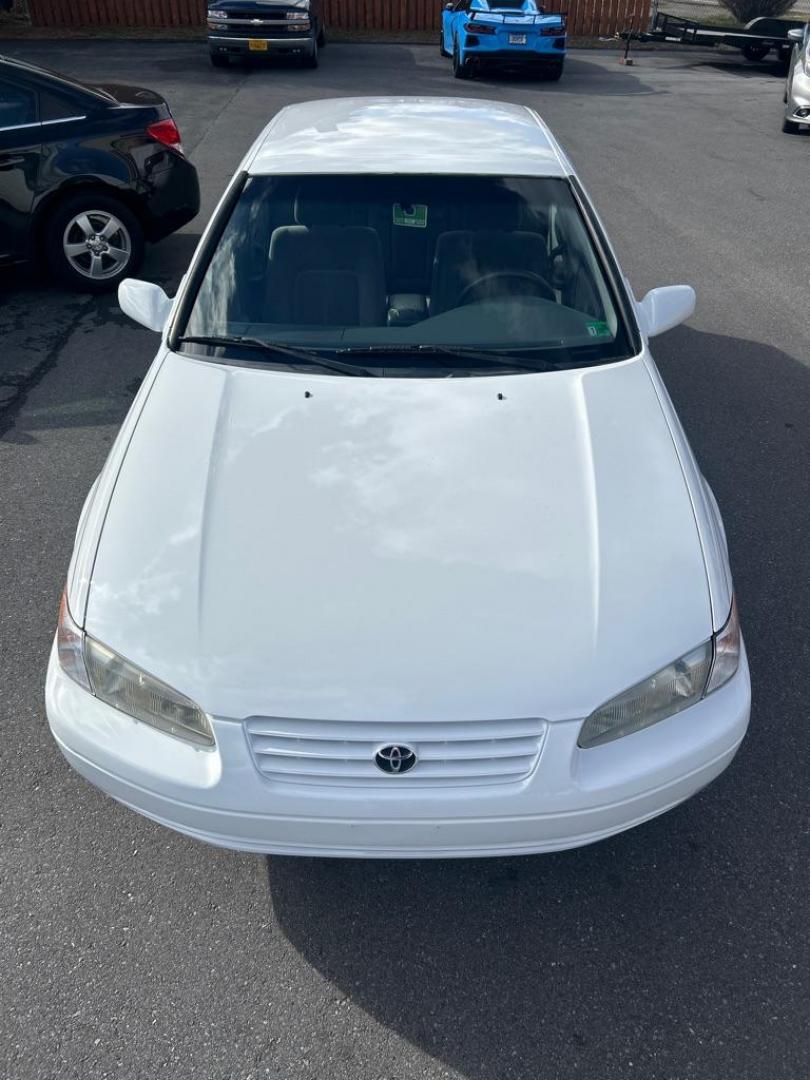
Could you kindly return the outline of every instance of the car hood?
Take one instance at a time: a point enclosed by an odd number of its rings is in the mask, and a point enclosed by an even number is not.
[[[711,615],[705,568],[689,492],[650,374],[640,359],[589,370],[460,379],[370,379],[282,373],[258,367],[229,367],[168,353],[151,390],[123,461],[99,543],[86,611],[86,631],[222,717],[269,715],[338,719],[577,717],[710,637]]]

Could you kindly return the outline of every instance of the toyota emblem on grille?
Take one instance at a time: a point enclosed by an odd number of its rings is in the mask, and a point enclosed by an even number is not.
[[[375,763],[380,770],[390,775],[401,775],[411,770],[417,762],[416,752],[410,747],[402,745],[390,745],[381,748],[375,755]]]

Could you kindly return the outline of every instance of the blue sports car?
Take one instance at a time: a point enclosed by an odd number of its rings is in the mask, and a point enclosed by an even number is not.
[[[558,80],[562,75],[566,46],[565,16],[561,14],[546,14],[536,0],[455,0],[447,3],[443,12],[440,46],[442,56],[452,55],[454,75],[458,78],[469,78],[478,70],[489,65],[512,66],[530,66],[548,80]]]

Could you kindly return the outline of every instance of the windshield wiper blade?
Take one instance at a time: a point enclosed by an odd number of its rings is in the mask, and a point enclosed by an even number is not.
[[[416,345],[392,346],[387,345],[379,346],[347,347],[336,350],[337,355],[380,355],[423,356],[433,353],[450,356],[461,360],[480,361],[498,366],[534,372],[556,370],[561,366],[559,362],[540,359],[533,361],[518,358],[508,352],[481,350],[453,346],[420,344]]]
[[[375,377],[376,373],[364,367],[325,358],[316,350],[302,349],[256,338],[236,335],[224,336],[189,335],[177,338],[177,344],[197,344],[218,347],[236,346],[260,350],[270,355],[286,356],[305,364],[315,365],[351,376],[362,376]]]

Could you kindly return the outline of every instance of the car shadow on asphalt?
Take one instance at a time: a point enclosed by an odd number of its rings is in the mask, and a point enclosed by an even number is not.
[[[47,277],[43,270],[31,267],[5,269],[0,275],[0,387],[0,438],[8,442],[31,443],[37,430],[48,428],[83,427],[121,423],[157,348],[159,337],[137,326],[119,308],[116,291],[94,295],[66,290]],[[148,249],[139,276],[156,283],[173,296],[200,238],[195,233],[179,233]],[[72,362],[81,368],[76,377],[63,383],[70,396],[35,411],[25,409],[29,393],[60,364],[65,363],[66,350],[83,345],[84,360]],[[116,342],[113,335],[125,335],[127,379],[122,380],[121,340]]]
[[[804,567],[810,512],[807,482],[810,471],[810,369],[768,345],[681,328],[656,342],[656,358],[725,518],[754,687],[754,719],[747,739],[731,768],[710,787],[679,808],[628,833],[577,851],[535,857],[452,861],[343,861],[271,857],[267,861],[270,896],[277,923],[295,948],[326,980],[381,1023],[456,1071],[475,1080],[536,1080],[540,1077],[686,1075],[691,1061],[701,1076],[773,1076],[773,1062],[803,1052],[796,1040],[808,987],[796,964],[806,936],[805,917],[795,904],[795,868],[803,864],[804,841],[797,825],[806,816],[806,774],[810,737],[801,673],[810,667],[810,581]],[[379,1062],[380,1075],[397,1075],[396,1062]]]
[[[661,92],[646,84],[631,68],[618,65],[619,53],[615,53],[615,69],[583,59],[581,54],[566,56],[564,73],[559,82],[548,82],[540,76],[527,72],[505,70],[494,73],[483,73],[468,83],[456,84],[466,87],[478,85],[493,88],[520,87],[533,88],[553,94],[583,93],[583,81],[599,80],[598,93],[600,97],[650,96]]]
[[[744,60],[739,60],[728,58],[709,59],[703,60],[699,66],[706,67],[745,78],[770,78],[784,81],[788,70],[788,66],[777,61],[751,62]]]

